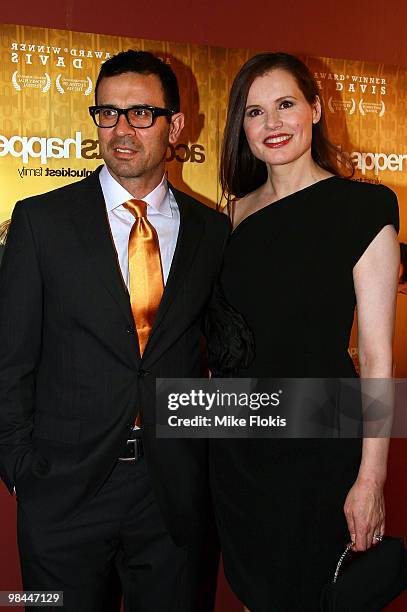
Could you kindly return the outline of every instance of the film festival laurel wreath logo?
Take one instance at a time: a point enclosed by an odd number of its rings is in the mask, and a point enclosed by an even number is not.
[[[41,76],[27,75],[20,74],[17,70],[13,72],[11,79],[12,84],[15,90],[19,92],[24,88],[39,89],[42,93],[46,93],[50,90],[52,82],[50,75],[47,73]],[[85,96],[89,96],[93,91],[93,84],[92,79],[88,76],[83,79],[76,79],[65,77],[60,73],[57,76],[55,80],[55,87],[59,94],[63,95],[68,92],[71,93],[81,93]]]
[[[319,87],[322,91],[326,82],[334,82],[335,86],[335,91],[342,95],[351,94],[350,99],[342,98],[338,98],[330,95],[327,100],[328,109],[332,115],[338,112],[344,112],[351,116],[358,110],[361,116],[365,116],[370,113],[378,114],[379,118],[383,117],[386,111],[386,107],[382,96],[385,96],[387,92],[387,82],[386,78],[375,76],[341,74],[329,72],[313,72]],[[357,102],[357,94],[362,95],[371,95],[376,97],[380,96],[380,101],[365,101],[362,96]]]

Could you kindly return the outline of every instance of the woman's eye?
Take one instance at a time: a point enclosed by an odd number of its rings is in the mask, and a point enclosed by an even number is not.
[[[280,108],[285,109],[290,108],[294,105],[293,104],[290,100],[285,100],[280,103]]]
[[[257,108],[252,108],[254,109],[251,109],[246,112],[246,116],[249,117],[255,117],[261,114],[261,110]]]

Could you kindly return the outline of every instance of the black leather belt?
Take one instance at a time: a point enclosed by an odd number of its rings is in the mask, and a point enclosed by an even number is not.
[[[140,436],[135,434],[133,430],[130,440],[129,438],[125,447],[118,460],[124,462],[133,462],[137,461],[144,456],[143,444]]]

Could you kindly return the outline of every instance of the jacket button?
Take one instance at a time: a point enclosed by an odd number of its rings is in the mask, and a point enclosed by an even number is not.
[[[39,458],[35,464],[34,463],[33,469],[34,473],[40,476],[46,476],[50,471],[50,465],[47,459],[45,458]]]
[[[131,334],[133,334],[135,331],[133,326],[131,325],[129,325],[126,329],[126,333]]]
[[[140,368],[138,371],[138,377],[144,377],[149,375],[151,373],[147,370],[145,370]]]

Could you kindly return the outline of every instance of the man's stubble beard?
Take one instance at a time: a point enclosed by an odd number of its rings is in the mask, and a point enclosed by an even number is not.
[[[164,170],[165,165],[168,142],[163,142],[163,153],[162,157],[153,167],[149,167],[150,158],[145,156],[145,152],[144,147],[140,144],[130,143],[125,141],[120,143],[116,142],[111,146],[106,147],[105,151],[101,148],[101,154],[104,161],[109,170],[118,178],[122,177],[126,179],[136,179],[154,173],[161,164]],[[141,159],[135,164],[129,161],[123,160],[118,160],[114,158],[113,149],[122,145],[134,148]]]

